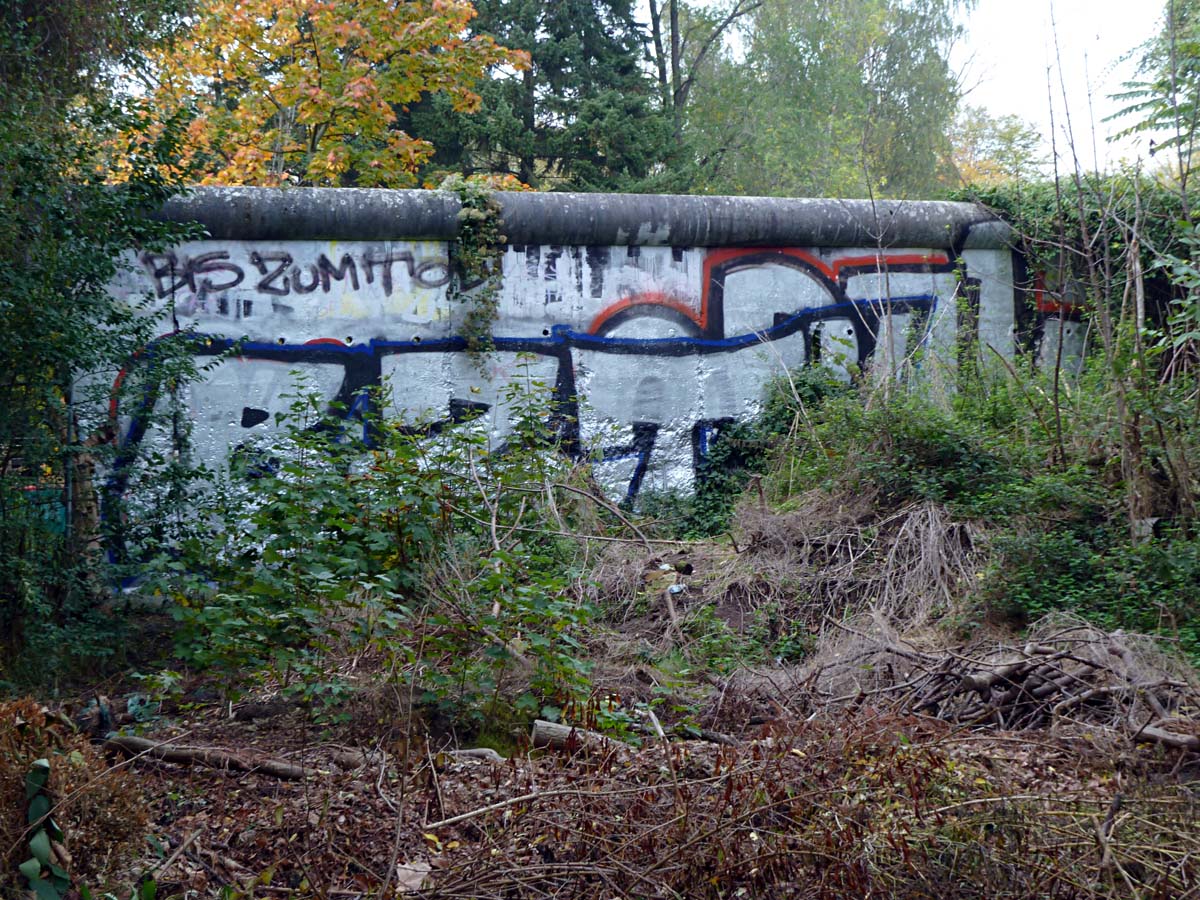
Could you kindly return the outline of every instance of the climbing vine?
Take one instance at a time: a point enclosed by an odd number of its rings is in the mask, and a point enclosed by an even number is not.
[[[494,195],[495,185],[488,179],[474,179],[452,174],[441,183],[440,188],[458,195],[461,205],[457,220],[457,237],[451,248],[451,260],[454,279],[451,284],[451,298],[467,305],[459,333],[466,340],[468,357],[481,369],[488,353],[493,349],[492,328],[498,316],[498,301],[501,284],[501,265],[505,236],[501,233],[500,206]]]

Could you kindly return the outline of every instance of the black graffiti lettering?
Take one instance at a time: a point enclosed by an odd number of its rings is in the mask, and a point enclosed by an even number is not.
[[[245,277],[241,267],[229,261],[229,251],[222,250],[201,254],[186,261],[184,266],[187,283],[194,294],[201,290],[222,291],[228,290],[242,283]],[[219,272],[229,273],[231,279],[219,284],[213,283],[211,279],[204,278],[198,283],[196,277]]]
[[[256,285],[255,290],[259,292],[277,296],[286,296],[289,292],[289,281],[287,277],[283,277],[281,287],[273,284],[293,261],[291,254],[284,251],[270,251],[266,253],[260,253],[255,251],[250,254],[250,261],[258,270],[262,277]],[[274,269],[268,271],[267,262],[278,263]]]
[[[441,287],[450,281],[450,272],[448,264],[443,262],[434,260],[425,262],[419,265],[413,274],[414,280],[423,287],[430,288]]]
[[[570,247],[570,254],[573,264],[576,296],[582,296],[583,292],[582,276],[583,272],[583,268],[581,264],[581,257],[582,253],[581,248],[577,246]]]
[[[291,281],[292,289],[298,294],[305,294],[312,293],[320,283],[321,277],[316,266],[311,264],[307,267],[311,276],[311,281],[306,285],[301,278],[301,268],[298,266],[294,266],[291,271]]]
[[[603,296],[605,269],[608,265],[610,260],[610,248],[599,246],[589,246],[586,250],[586,259],[590,276],[590,296],[597,299]]]
[[[551,245],[544,258],[544,270],[543,277],[545,281],[551,282],[558,281],[557,262],[563,253],[563,248],[558,245]]]
[[[392,271],[392,265],[397,262],[404,262],[407,266],[411,277],[413,273],[413,257],[411,253],[389,251],[377,256],[369,250],[364,253],[363,260],[367,284],[374,284],[374,269],[379,266],[381,273],[381,284],[386,296],[390,296],[393,288]]]
[[[241,426],[244,428],[252,428],[267,421],[270,417],[270,413],[263,409],[251,407],[243,407],[241,418]]]
[[[541,245],[529,245],[525,248],[526,266],[526,272],[528,277],[535,280],[539,274],[541,254]]]
[[[152,253],[146,252],[141,254],[139,259],[155,282],[155,291],[157,300],[172,294],[179,288],[187,284],[187,279],[178,272],[178,261],[174,253]]]
[[[557,265],[559,257],[563,254],[563,247],[552,244],[544,258],[543,280],[546,284],[544,301],[546,305],[559,302],[562,298],[559,290]]]
[[[359,289],[359,283],[356,263],[350,254],[344,254],[336,268],[324,253],[318,256],[317,266],[319,273],[323,292],[329,293],[331,282],[331,278],[341,281],[348,275],[354,291]]]

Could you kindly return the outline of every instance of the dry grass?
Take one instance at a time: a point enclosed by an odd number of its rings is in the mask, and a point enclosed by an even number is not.
[[[785,572],[799,605],[793,612],[802,622],[819,624],[828,616],[840,617],[872,609],[909,628],[918,628],[955,606],[969,587],[981,560],[977,526],[952,519],[941,505],[930,503],[914,504],[882,517],[872,514],[870,498],[860,497],[840,500],[818,491],[804,497],[798,510],[777,515],[749,505],[739,510],[738,523],[748,559],[746,568],[758,572]]]

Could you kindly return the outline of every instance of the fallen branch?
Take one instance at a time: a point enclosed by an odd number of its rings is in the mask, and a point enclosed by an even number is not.
[[[301,780],[315,771],[275,759],[258,757],[247,758],[243,753],[216,748],[180,747],[135,736],[115,735],[105,740],[104,748],[117,750],[129,756],[144,755],[167,762],[189,765],[198,765],[229,771],[241,771],[266,775],[287,780]]]
[[[866,623],[859,628],[827,618],[828,623],[848,636],[835,644],[836,650],[811,670],[813,705],[822,708],[859,703],[867,696],[890,700],[895,710],[930,715],[962,726],[1019,730],[1057,726],[1063,722],[1113,730],[1138,743],[1155,743],[1189,753],[1200,753],[1200,723],[1192,712],[1200,706],[1200,685],[1185,669],[1142,636],[1104,632],[1083,621],[1059,615],[1035,625],[1025,646],[980,647],[916,653],[900,645],[893,631]],[[1150,722],[1140,730],[1130,723]],[[1174,717],[1180,724],[1163,726]]]
[[[1200,736],[1171,732],[1155,726],[1147,726],[1139,731],[1135,739],[1139,742],[1161,744],[1170,748],[1194,752],[1200,752]]]
[[[631,751],[635,749],[632,745],[600,733],[539,719],[533,723],[531,742],[534,748],[574,751],[580,749],[596,749],[605,750],[615,748],[623,748]]]

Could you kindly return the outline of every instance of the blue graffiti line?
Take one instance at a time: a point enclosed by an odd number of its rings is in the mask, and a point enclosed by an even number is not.
[[[790,336],[809,324],[826,319],[856,316],[863,319],[877,317],[881,309],[889,308],[896,312],[921,311],[930,313],[921,342],[927,341],[933,313],[938,306],[938,297],[930,293],[884,299],[857,299],[797,311],[764,330],[717,339],[688,336],[664,338],[636,338],[595,335],[561,324],[552,326],[549,335],[538,337],[497,336],[493,338],[494,349],[513,352],[527,352],[564,358],[563,353],[575,348],[607,352],[670,356],[734,352]],[[197,354],[214,355],[233,353],[242,358],[281,362],[350,363],[361,360],[366,365],[376,364],[381,357],[393,354],[463,352],[468,346],[462,337],[401,340],[374,338],[366,342],[348,345],[340,342],[295,343],[241,340],[213,335],[197,334],[189,338],[195,343]],[[346,398],[352,413],[362,411],[364,401],[357,388],[353,395]],[[126,436],[136,441],[139,436],[135,422]],[[169,336],[152,342],[143,358],[148,358],[157,342],[174,337]]]
[[[717,339],[688,336],[657,338],[612,337],[580,331],[568,325],[552,325],[548,336],[534,337],[494,336],[494,349],[557,355],[565,348],[658,355],[681,355],[732,352],[790,336],[805,325],[821,320],[846,317],[875,318],[886,308],[898,313],[913,311],[935,312],[939,298],[931,293],[890,298],[850,300],[801,310],[762,330]],[[343,356],[361,357],[380,353],[409,353],[463,352],[467,347],[466,339],[456,336],[437,338],[401,340],[378,338],[354,345],[335,343],[303,344],[244,341],[208,335],[197,335],[207,343],[206,352],[215,353],[234,351],[240,356],[271,359],[284,357],[312,359]]]

